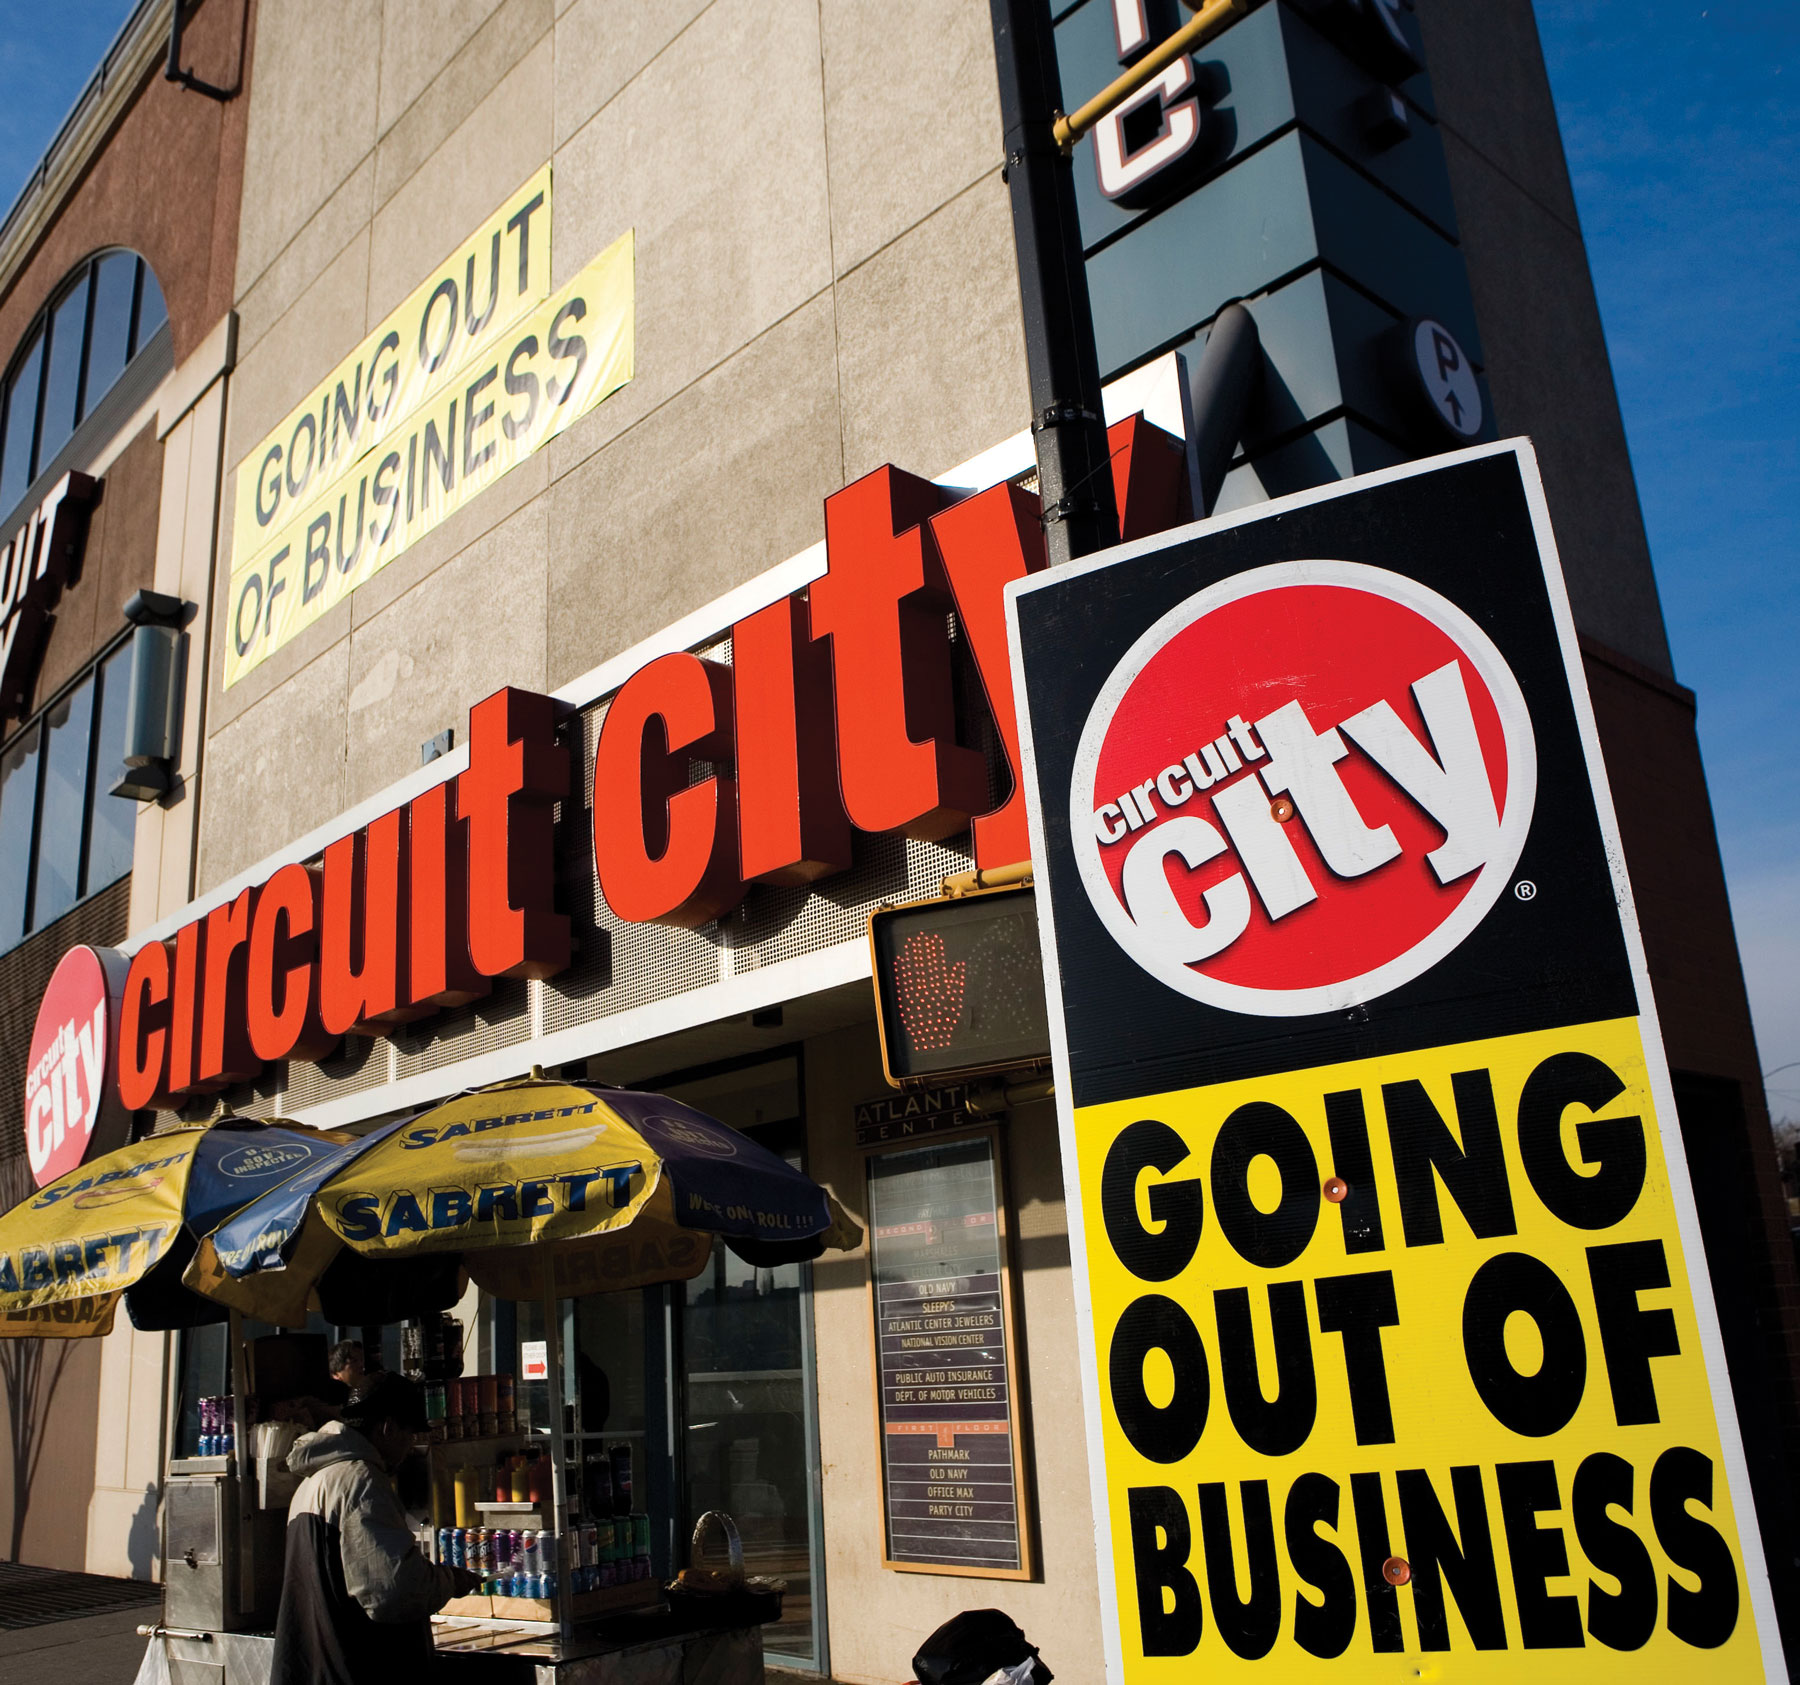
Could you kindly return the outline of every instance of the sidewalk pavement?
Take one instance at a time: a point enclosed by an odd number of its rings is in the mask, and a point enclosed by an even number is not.
[[[157,1606],[153,1604],[0,1632],[0,1685],[44,1685],[47,1680],[57,1685],[132,1685],[148,1642],[136,1634],[136,1627],[156,1620]]]

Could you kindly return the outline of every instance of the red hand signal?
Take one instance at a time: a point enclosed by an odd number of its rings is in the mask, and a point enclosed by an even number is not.
[[[907,939],[894,962],[901,1021],[916,1051],[927,1051],[947,1047],[952,1040],[964,1006],[966,965],[962,960],[947,966],[942,936],[918,932]]]

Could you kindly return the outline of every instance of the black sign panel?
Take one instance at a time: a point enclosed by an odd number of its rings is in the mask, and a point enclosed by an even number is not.
[[[869,1211],[886,1515],[885,1561],[889,1567],[1013,1577],[1028,1575],[1009,1327],[1009,1288],[994,1137],[986,1134],[921,1147],[877,1153],[869,1158]]]
[[[1049,1059],[1049,1037],[1033,890],[1024,888],[978,892],[961,898],[915,903],[871,914],[869,933],[887,1076],[896,1084],[951,1075],[1020,1067]]]
[[[1147,627],[1218,582],[1298,558],[1325,557],[1417,581],[1473,622],[1528,696],[1536,759],[1534,807],[1514,868],[1484,917],[1447,955],[1409,982],[1341,1009],[1278,1015],[1222,1009],[1170,990],[1132,961],[1102,921],[1071,860],[1071,815],[1066,801],[1045,800],[1044,827],[1053,865],[1049,879],[1077,1105],[1445,1044],[1477,1034],[1497,1035],[1621,1017],[1638,1007],[1555,620],[1516,458],[1505,452],[1361,490],[1170,545],[1134,564],[1085,573],[1016,601],[1039,788],[1068,793],[1083,732],[1101,690]],[[1307,867],[1334,891],[1339,884],[1307,849]],[[1239,755],[1224,718],[1208,725]],[[1321,906],[1298,911],[1296,920],[1316,918],[1331,897],[1321,890]],[[1399,654],[1394,673],[1410,682],[1416,675]],[[1235,771],[1222,751],[1215,757],[1228,778]]]

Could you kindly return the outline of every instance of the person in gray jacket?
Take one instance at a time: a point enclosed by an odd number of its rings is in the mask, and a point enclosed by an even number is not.
[[[273,1645],[270,1685],[390,1685],[431,1669],[434,1657],[428,1618],[453,1596],[474,1588],[479,1579],[463,1570],[427,1562],[414,1540],[390,1478],[427,1424],[419,1389],[401,1376],[382,1373],[345,1406],[341,1419],[297,1440],[287,1460],[291,1472],[303,1477],[290,1506],[283,1584]]]

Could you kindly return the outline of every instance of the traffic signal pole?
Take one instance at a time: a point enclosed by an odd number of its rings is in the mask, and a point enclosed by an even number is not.
[[[1058,145],[1054,126],[1063,113],[1048,0],[990,0],[1005,148],[1005,169],[1014,226],[1041,498],[1049,562],[1054,566],[1118,543],[1119,525],[1111,477],[1092,319],[1070,160]]]

